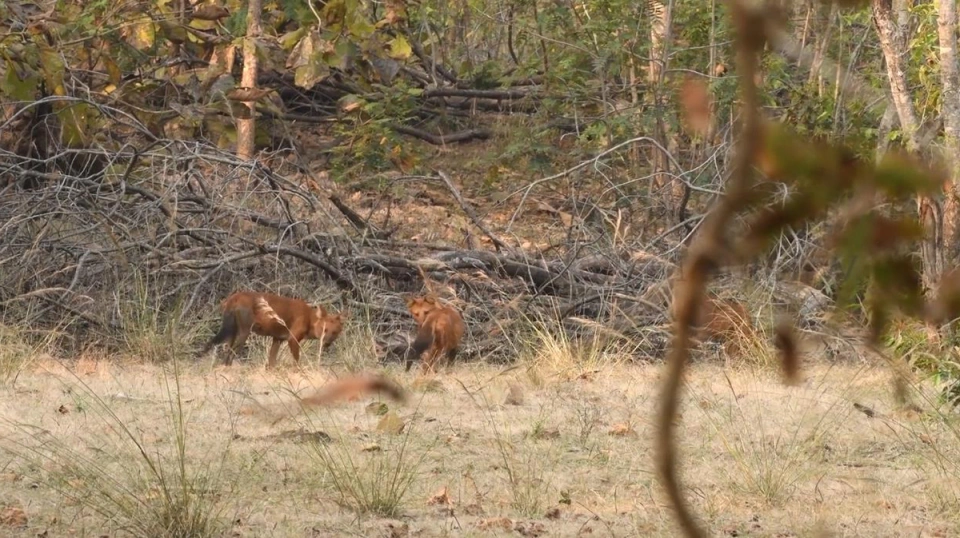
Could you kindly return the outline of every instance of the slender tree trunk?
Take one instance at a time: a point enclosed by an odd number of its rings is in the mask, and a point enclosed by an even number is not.
[[[652,20],[650,34],[651,45],[647,81],[650,94],[658,117],[655,136],[662,147],[671,152],[675,144],[668,125],[659,117],[663,102],[662,85],[667,66],[668,51],[671,38],[673,0],[651,0],[649,3]],[[659,190],[669,185],[667,207],[672,211],[678,209],[683,196],[684,185],[669,175],[670,161],[659,148],[651,148],[655,177],[655,184]]]
[[[909,18],[906,12],[905,0],[872,0],[873,20],[884,56],[891,95],[897,112],[905,148],[911,154],[916,155],[919,148],[917,140],[918,126],[916,111],[907,87],[906,68],[904,64]],[[918,196],[916,201],[919,219],[925,231],[925,239],[921,241],[922,277],[924,287],[928,290],[933,290],[943,270],[943,217],[942,208],[936,199],[925,196]],[[927,336],[935,341],[939,339],[939,334],[935,327],[927,325]]]
[[[240,87],[256,89],[258,70],[258,63],[256,53],[256,43],[261,34],[261,13],[262,9],[261,0],[248,0],[247,25],[247,30],[243,45],[243,69]],[[237,118],[237,156],[242,159],[249,159],[253,157],[255,146],[255,101],[242,103],[249,108],[249,118]]]
[[[879,38],[885,61],[890,90],[897,112],[906,149],[913,154],[917,149],[916,137],[918,126],[918,122],[916,112],[907,88],[907,81],[904,60],[906,49],[906,40],[905,29],[894,17],[894,0],[872,0],[873,21]]]
[[[877,133],[877,144],[875,152],[875,161],[879,163],[888,150],[890,143],[889,135],[897,124],[897,109],[892,103],[892,98],[890,104],[885,110],[879,125]]]
[[[837,16],[838,11],[837,2],[832,2],[825,23],[819,28],[820,32],[814,50],[814,56],[813,63],[809,77],[808,82],[817,81],[818,95],[822,95],[823,91],[823,73],[822,66],[831,35],[834,20]]]
[[[648,80],[651,84],[658,84],[662,81],[665,68],[668,42],[672,19],[672,2],[665,2],[661,0],[651,0],[650,3],[652,20],[650,34],[651,41]]]
[[[797,2],[795,5],[798,15],[802,13],[803,15],[803,21],[802,25],[798,24],[796,28],[799,32],[799,35],[796,35],[796,39],[800,42],[801,46],[805,48],[810,27],[811,17],[814,7],[813,2],[807,0],[802,2]]]
[[[960,225],[960,206],[958,206],[957,187],[960,176],[960,80],[958,72],[957,44],[958,40],[957,25],[957,0],[937,0],[938,8],[938,33],[940,48],[940,69],[942,89],[941,96],[941,114],[944,122],[945,142],[945,159],[950,169],[950,183],[945,186],[945,197],[943,209],[943,217],[945,249],[944,254],[945,261],[952,265],[957,260]]]

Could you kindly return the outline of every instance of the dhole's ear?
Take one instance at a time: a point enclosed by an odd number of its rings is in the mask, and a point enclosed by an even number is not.
[[[348,319],[350,317],[350,313],[349,309],[345,309],[340,312],[340,313],[336,315],[341,321]]]

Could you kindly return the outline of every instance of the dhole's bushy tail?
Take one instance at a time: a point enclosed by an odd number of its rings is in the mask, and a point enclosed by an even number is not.
[[[300,400],[302,406],[323,406],[344,399],[376,392],[383,392],[392,399],[401,403],[406,401],[406,392],[396,383],[381,376],[356,376],[332,382],[315,393]]]
[[[423,352],[425,351],[433,344],[434,338],[432,331],[426,330],[421,330],[417,335],[416,339],[407,351],[405,358],[405,371],[409,371],[414,361],[420,358]]]
[[[237,317],[234,312],[223,312],[221,326],[218,332],[205,346],[199,354],[198,358],[202,357],[208,353],[212,348],[229,340],[238,332],[238,322]]]

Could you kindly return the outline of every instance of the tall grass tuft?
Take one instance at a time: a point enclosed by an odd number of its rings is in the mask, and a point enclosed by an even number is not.
[[[188,356],[194,349],[194,343],[199,340],[200,324],[185,325],[179,322],[184,306],[183,297],[166,298],[159,295],[159,287],[152,284],[152,276],[135,270],[131,276],[133,290],[130,299],[122,299],[118,296],[116,300],[115,308],[122,330],[122,350],[125,354],[150,363],[164,363]]]
[[[47,349],[51,347],[56,336],[56,331],[48,331],[43,333],[38,341],[31,339],[27,330],[22,327],[14,325],[8,325],[0,322],[0,384],[6,385],[14,381],[20,373],[26,368],[40,355]]]
[[[168,432],[172,442],[148,442],[136,422],[122,419],[106,401],[78,378],[67,388],[86,400],[84,408],[95,415],[102,427],[89,429],[77,437],[56,436],[38,427],[20,423],[12,424],[15,435],[7,436],[2,445],[5,451],[44,471],[42,481],[72,503],[98,514],[108,526],[131,535],[164,538],[201,538],[217,536],[225,530],[228,501],[235,497],[236,487],[227,482],[225,473],[229,443],[219,452],[217,460],[211,461],[189,450],[190,430],[181,395],[179,367],[173,362],[173,375],[164,375],[169,417]]]
[[[322,474],[324,485],[336,494],[335,503],[359,515],[374,515],[384,517],[396,517],[400,515],[409,491],[419,477],[422,465],[432,450],[434,441],[424,446],[414,446],[414,429],[406,423],[400,433],[381,432],[375,435],[376,442],[363,446],[341,432],[331,434],[331,441],[303,444],[306,453]],[[309,426],[315,429],[318,425],[309,416],[305,415]]]

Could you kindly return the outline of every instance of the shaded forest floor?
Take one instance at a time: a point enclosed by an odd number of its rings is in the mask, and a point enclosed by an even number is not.
[[[5,536],[112,536],[136,517],[143,524],[178,507],[164,496],[183,475],[191,488],[202,488],[195,510],[217,513],[229,536],[675,536],[675,527],[655,479],[651,446],[660,367],[611,359],[607,364],[579,364],[568,359],[522,363],[510,369],[462,363],[428,381],[389,365],[386,371],[412,392],[408,403],[379,405],[376,397],[342,403],[327,409],[295,410],[290,391],[300,393],[365,365],[345,364],[335,351],[318,366],[313,355],[302,372],[283,354],[278,372],[263,371],[261,346],[251,349],[250,360],[230,368],[183,364],[179,377],[182,415],[170,403],[177,390],[172,369],[129,361],[83,358],[69,364],[40,357],[0,392],[2,435],[11,454],[0,473],[0,522]],[[950,536],[960,531],[960,440],[954,418],[939,413],[930,388],[920,385],[914,411],[896,411],[886,366],[812,365],[801,387],[785,388],[773,372],[699,363],[689,373],[680,433],[684,476],[693,504],[719,536],[815,536],[819,528],[840,536]],[[185,434],[183,458],[177,457],[177,419],[182,416]],[[119,510],[106,495],[119,492],[135,503]],[[147,460],[164,471],[166,483],[152,476]],[[386,518],[367,511],[373,506],[396,513]]]

